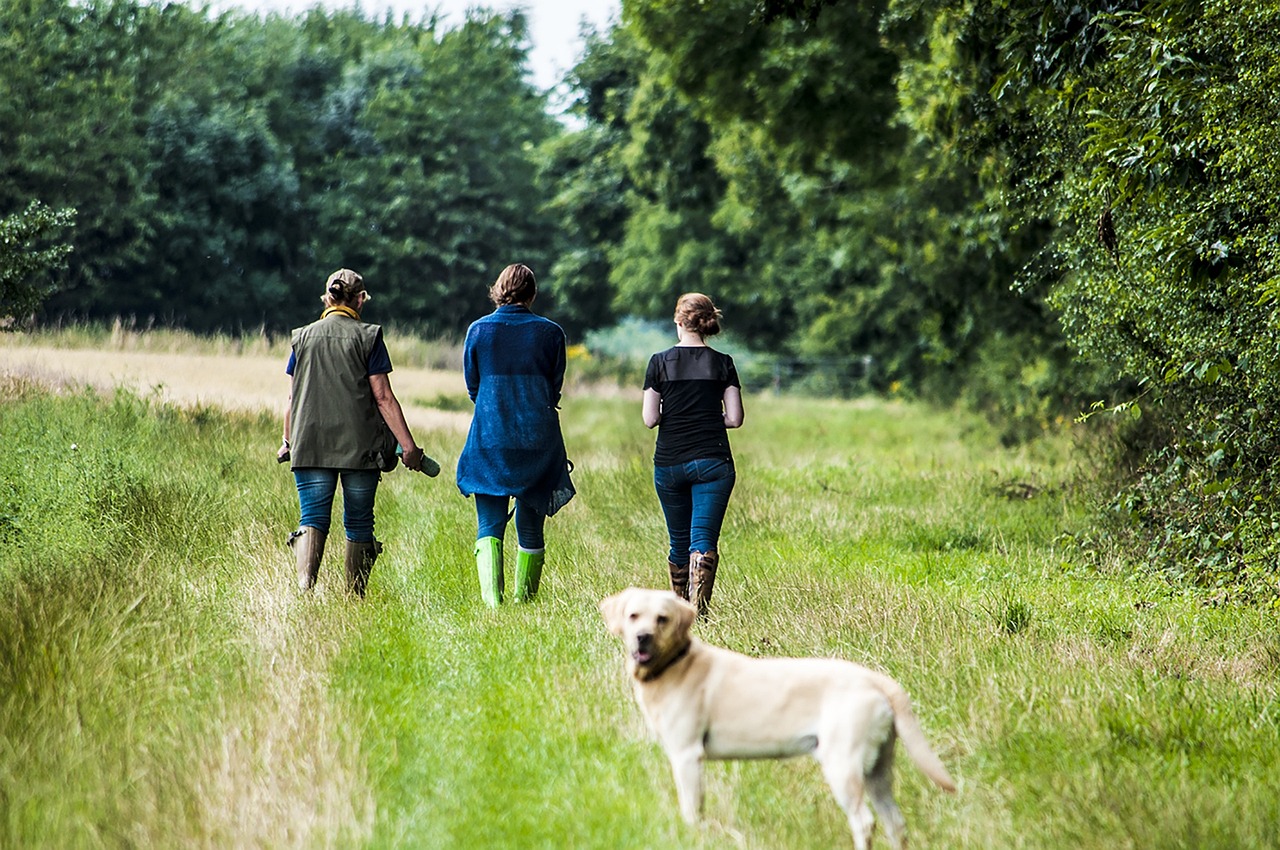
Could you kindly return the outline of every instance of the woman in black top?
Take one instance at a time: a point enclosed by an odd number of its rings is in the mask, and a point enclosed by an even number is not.
[[[744,414],[739,380],[732,358],[707,346],[706,338],[720,332],[720,312],[706,295],[690,292],[680,297],[674,316],[679,344],[652,356],[647,369],[644,386],[643,417],[646,427],[659,426],[654,457],[656,490],[665,516],[670,543],[668,566],[673,592],[693,602],[704,615],[711,597],[718,561],[718,538],[735,480],[735,469],[726,430],[742,426]]]

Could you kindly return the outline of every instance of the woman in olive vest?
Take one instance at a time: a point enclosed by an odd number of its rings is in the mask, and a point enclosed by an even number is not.
[[[333,499],[340,480],[343,488],[343,519],[346,535],[345,571],[347,591],[363,597],[372,567],[383,546],[374,536],[374,502],[387,448],[378,439],[388,427],[402,451],[405,467],[421,471],[424,455],[414,440],[388,379],[392,368],[380,325],[362,323],[359,312],[370,297],[358,272],[341,268],[328,278],[322,299],[325,307],[319,320],[292,332],[292,349],[286,372],[292,377],[291,392],[278,459],[290,459],[298,491],[301,517],[299,527],[287,541],[295,553],[299,587],[304,590],[314,587],[330,526]]]

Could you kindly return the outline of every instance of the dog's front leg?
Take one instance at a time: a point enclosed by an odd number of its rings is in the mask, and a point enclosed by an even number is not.
[[[671,752],[670,758],[682,815],[685,821],[691,824],[697,823],[701,818],[704,794],[703,781],[703,763],[704,753],[700,746],[685,748]]]

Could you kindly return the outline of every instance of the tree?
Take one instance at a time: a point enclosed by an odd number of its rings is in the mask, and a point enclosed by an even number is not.
[[[1135,392],[1116,405],[1131,415],[1142,412],[1133,441],[1132,475],[1115,500],[1118,515],[1130,521],[1125,531],[1148,543],[1148,562],[1207,584],[1273,594],[1277,544],[1271,530],[1280,517],[1280,498],[1273,461],[1280,439],[1275,417],[1280,352],[1275,345],[1277,258],[1276,192],[1280,161],[1271,102],[1279,78],[1275,67],[1280,9],[1260,0],[1153,3],[1118,0],[1093,3],[931,4],[931,15],[952,21],[960,32],[950,68],[972,67],[975,81],[957,123],[973,157],[994,164],[984,172],[991,204],[1049,224],[1040,261],[1022,274],[1026,285],[1045,287],[1073,347]]]
[[[32,201],[24,212],[0,219],[0,320],[23,319],[38,309],[53,287],[49,273],[64,266],[72,250],[70,245],[53,241],[56,230],[74,225],[75,211],[70,209],[54,211],[38,201]]]
[[[424,330],[457,334],[487,306],[483,293],[502,265],[520,259],[546,277],[558,248],[537,182],[540,145],[559,131],[541,94],[526,80],[527,28],[523,14],[472,14],[460,28],[438,32],[436,19],[369,21],[358,9],[330,14],[316,8],[296,18],[224,13],[212,19],[177,3],[162,6],[130,0],[18,0],[0,5],[0,122],[11,130],[0,133],[0,212],[18,209],[30,196],[79,210],[75,262],[44,306],[49,315],[104,319],[123,314],[161,319],[199,330],[291,327],[313,316],[320,282],[335,266],[359,267],[379,294],[375,315]]]

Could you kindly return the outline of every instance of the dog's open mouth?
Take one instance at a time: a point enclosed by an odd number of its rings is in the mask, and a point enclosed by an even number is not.
[[[651,652],[644,649],[636,649],[632,654],[633,659],[637,664],[642,665],[648,664],[652,660],[653,656]]]

